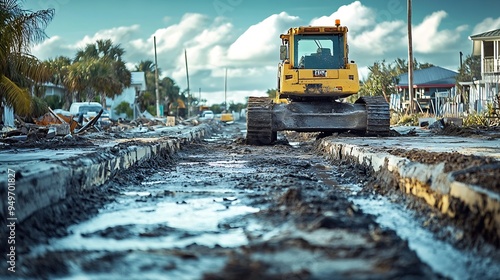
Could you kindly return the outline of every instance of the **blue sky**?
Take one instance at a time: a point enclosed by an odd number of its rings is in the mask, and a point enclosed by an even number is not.
[[[228,101],[243,102],[245,95],[264,95],[267,89],[276,88],[276,77],[280,39],[279,34],[284,33],[289,27],[304,25],[325,25],[339,18],[349,29],[350,59],[355,60],[362,76],[366,75],[367,67],[377,61],[393,62],[397,57],[407,59],[406,21],[407,15],[406,0],[335,1],[261,0],[191,0],[181,1],[159,0],[86,0],[32,0],[23,2],[23,8],[30,10],[55,8],[55,17],[46,29],[47,39],[32,48],[32,53],[43,60],[61,55],[73,57],[77,50],[99,39],[110,39],[125,49],[124,59],[131,68],[142,60],[154,60],[153,36],[157,41],[158,63],[164,74],[173,78],[183,91],[187,86],[184,61],[184,49],[188,54],[191,91],[197,93],[200,87],[204,97],[210,104],[223,102],[224,80],[224,69],[228,68]],[[474,34],[500,28],[500,1],[482,0],[471,1],[437,0],[413,1],[413,41],[414,55],[418,61],[430,63],[453,70],[458,68],[460,50],[466,55],[471,53],[472,44],[468,37]]]

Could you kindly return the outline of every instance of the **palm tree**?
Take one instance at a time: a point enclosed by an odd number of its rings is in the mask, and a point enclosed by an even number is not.
[[[135,68],[136,71],[141,71],[146,73],[150,72],[151,73],[155,72],[155,65],[153,61],[149,60],[144,60],[146,61],[140,61],[140,62]],[[158,69],[158,70],[160,76],[161,71],[162,70]]]
[[[112,41],[108,39],[106,40],[97,40],[95,44],[89,44],[83,49],[78,51],[75,58],[74,63],[80,63],[86,66],[84,79],[88,86],[84,89],[87,94],[87,99],[93,96],[94,92],[100,94],[103,107],[106,107],[106,96],[111,98],[121,93],[123,89],[131,85],[131,74],[122,59],[125,50],[118,45],[113,45]],[[76,86],[79,82],[78,78],[76,81],[71,82]],[[83,91],[77,85],[78,90]],[[75,78],[78,77],[75,72]]]
[[[46,81],[50,78],[50,71],[46,66],[35,57],[30,54],[30,46],[34,43],[41,41],[46,37],[44,30],[46,26],[52,19],[54,15],[54,9],[41,10],[34,12],[22,9],[16,0],[0,0],[0,102],[12,107],[17,114],[22,115],[28,115],[31,110],[31,97],[28,89],[35,84],[34,83]]]
[[[169,108],[171,104],[180,98],[184,101],[186,101],[184,94],[180,94],[180,89],[179,87],[174,80],[168,77],[164,77],[160,82],[160,98],[165,100],[167,102],[165,112],[169,113]]]
[[[59,85],[63,86],[64,90],[64,94],[63,98],[64,100],[63,109],[69,109],[72,102],[71,94],[67,90],[68,86],[66,84],[68,78],[69,68],[73,61],[68,57],[60,56],[53,59],[49,59],[45,61],[45,64],[51,69],[53,74],[49,81],[55,85]]]
[[[156,80],[155,71],[155,65],[153,61],[150,60],[140,61],[138,65],[135,66],[135,71],[145,72],[146,85],[146,89],[143,93],[138,96],[138,103],[140,110],[149,110],[150,106],[155,105],[156,100],[155,89],[155,78]],[[156,108],[155,110],[151,110],[154,116],[156,112]],[[162,70],[158,69],[158,73]]]

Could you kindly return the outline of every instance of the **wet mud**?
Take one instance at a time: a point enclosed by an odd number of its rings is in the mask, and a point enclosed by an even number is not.
[[[377,217],[361,209],[362,205],[353,202],[353,198],[371,200],[379,194],[417,215],[415,220],[421,221],[420,226],[433,232],[435,240],[443,240],[456,246],[457,234],[456,225],[448,221],[422,203],[403,194],[391,185],[391,180],[383,179],[383,174],[372,174],[364,168],[347,162],[331,162],[318,155],[315,149],[313,135],[288,135],[273,146],[259,147],[245,145],[240,127],[235,125],[221,128],[219,133],[202,141],[183,147],[177,154],[145,162],[117,175],[108,183],[90,192],[75,195],[68,201],[32,218],[20,225],[19,240],[23,240],[15,279],[85,278],[92,279],[112,279],[125,277],[129,279],[441,279],[456,278],[452,272],[433,269],[429,260],[418,254],[397,231],[378,222]],[[484,253],[490,265],[500,266],[500,259],[495,250]],[[477,248],[471,245],[473,236],[462,238],[462,248],[467,250]],[[487,279],[492,275],[479,269],[464,278],[471,276]],[[484,261],[479,258],[470,260],[471,267]],[[422,158],[434,156],[422,154]],[[459,163],[462,159],[452,160]]]

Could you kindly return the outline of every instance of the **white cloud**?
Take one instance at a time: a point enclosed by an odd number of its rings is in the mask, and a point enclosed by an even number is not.
[[[55,56],[65,56],[73,58],[77,51],[84,48],[88,44],[92,44],[101,39],[111,39],[115,45],[120,45],[127,52],[134,49],[133,47],[134,40],[132,39],[139,34],[139,25],[134,25],[132,26],[118,27],[106,30],[101,30],[92,35],[88,35],[73,44],[66,43],[60,36],[54,36],[47,39],[41,43],[34,46],[31,52],[40,59],[43,60],[51,58]]]
[[[375,25],[369,29],[366,29],[354,35],[350,41],[350,44],[353,48],[353,52],[368,53],[372,56],[375,55],[384,55],[390,53],[399,48],[404,47],[400,39],[407,34],[404,31],[405,23],[401,21],[395,21],[393,22],[383,22]]]
[[[371,61],[380,60],[389,54],[393,55],[395,51],[405,47],[402,37],[406,37],[405,21],[397,20],[377,22],[378,16],[377,11],[368,7],[363,5],[359,0],[352,3],[339,7],[339,9],[328,16],[324,16],[311,20],[310,25],[333,25],[336,19],[340,19],[342,25],[348,27],[348,41],[350,48],[350,59],[358,61]],[[392,9],[389,11],[398,12],[401,9]],[[383,11],[388,13],[390,7],[388,7],[388,11]],[[389,19],[392,17],[384,17]]]
[[[342,25],[347,26],[350,30],[355,31],[371,26],[375,23],[375,12],[366,6],[362,5],[360,1],[356,1],[348,5],[343,5],[336,11],[329,16],[324,16],[311,20],[310,25],[316,26],[320,26],[322,25],[326,26],[330,25],[334,25],[336,19],[340,19]]]
[[[53,59],[59,56],[64,56],[72,58],[76,53],[75,49],[71,46],[65,43],[61,37],[57,36],[54,36],[47,39],[41,43],[33,46],[31,50],[32,54],[41,60]]]
[[[491,18],[487,18],[485,19],[474,27],[473,32],[471,35],[474,35],[498,29],[500,29],[500,17],[495,19]]]
[[[201,97],[202,100],[207,100],[206,104],[210,106],[216,104],[222,104],[226,100],[228,104],[233,103],[245,103],[248,96],[252,96],[263,97],[267,96],[266,91],[252,90],[243,90],[239,91],[227,91],[227,97],[225,98],[225,91],[215,91],[207,93],[202,92]],[[194,92],[193,95],[198,98],[198,92]]]
[[[446,52],[450,46],[455,45],[461,38],[460,33],[465,30],[464,26],[460,26],[453,30],[439,30],[440,23],[448,14],[444,11],[438,11],[425,18],[422,23],[413,28],[413,45],[416,52],[426,53],[441,52]]]
[[[133,25],[131,26],[127,26],[117,27],[110,29],[105,30],[101,30],[96,33],[92,36],[86,36],[81,40],[77,42],[74,46],[79,49],[83,49],[87,44],[94,44],[97,40],[101,40],[110,39],[115,45],[117,44],[124,45],[128,45],[130,40],[139,34],[140,25]]]
[[[253,64],[257,61],[270,61],[269,59],[273,57],[277,58],[278,49],[280,42],[279,35],[285,32],[299,21],[298,17],[288,15],[285,11],[279,14],[275,14],[256,24],[249,27],[228,49],[228,57],[234,61],[245,61],[248,63]]]

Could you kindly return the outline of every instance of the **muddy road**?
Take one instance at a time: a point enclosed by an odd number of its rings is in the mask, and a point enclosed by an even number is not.
[[[142,164],[118,176],[102,187],[50,210],[50,215],[27,222],[19,231],[23,241],[15,279],[273,279],[497,279],[500,274],[500,259],[494,250],[487,253],[456,247],[451,241],[462,232],[445,223],[438,232],[429,229],[429,211],[420,212],[417,203],[393,194],[382,196],[369,188],[370,178],[364,170],[350,165],[329,162],[315,151],[314,139],[282,138],[275,146],[257,147],[243,144],[245,124],[235,124],[220,127],[220,133],[183,148],[178,154]]]

